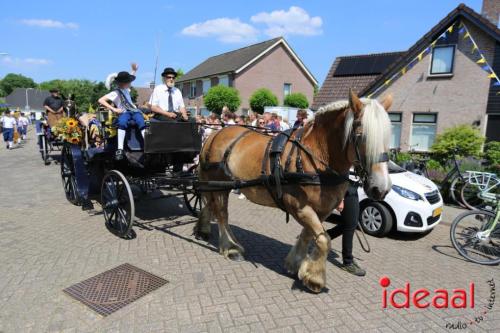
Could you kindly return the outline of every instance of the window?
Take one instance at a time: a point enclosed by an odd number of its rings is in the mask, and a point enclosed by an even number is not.
[[[391,131],[390,148],[399,148],[400,146],[401,131],[402,119],[402,114],[400,113],[389,113],[389,117],[391,121]]]
[[[224,76],[219,76],[219,85],[229,86],[229,79],[227,75],[222,75]]]
[[[433,48],[432,54],[430,71],[430,75],[451,74],[453,73],[454,58],[455,50],[455,45],[449,46],[437,46]]]
[[[196,82],[191,82],[190,85],[190,92],[189,96],[192,98],[196,97]]]
[[[205,79],[204,78],[202,88],[204,96],[207,93],[211,86],[211,80],[209,79]]]
[[[428,151],[432,145],[434,141],[436,134],[436,126],[437,114],[427,113],[414,113],[413,116],[412,130],[411,137],[411,148],[422,151]]]
[[[285,97],[291,94],[291,88],[292,84],[288,83],[285,83],[284,86],[283,90],[284,92],[284,97]]]

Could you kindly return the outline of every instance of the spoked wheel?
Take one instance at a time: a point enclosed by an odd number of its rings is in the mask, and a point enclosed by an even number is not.
[[[44,134],[40,136],[41,142],[41,155],[45,165],[49,165],[50,164],[49,157],[49,148],[46,136],[45,134]]]
[[[492,229],[495,216],[492,212],[482,211],[477,210],[463,213],[454,220],[451,227],[450,232],[452,243],[456,250],[465,258],[475,263],[482,264],[491,265],[500,263],[500,223],[495,224],[497,225]]]
[[[101,191],[101,202],[106,223],[106,225],[111,232],[122,238],[129,239],[132,237],[132,229],[135,213],[135,208],[133,195],[129,183],[123,174],[115,169],[107,173],[103,179]]]
[[[467,179],[466,178],[456,177],[450,184],[449,192],[449,196],[453,203],[455,203],[464,208],[466,208],[466,206],[462,201],[461,195],[461,191],[464,185],[467,181]]]
[[[67,200],[71,203],[75,205],[80,205],[80,200],[79,195],[77,190],[76,175],[75,177],[73,158],[71,154],[70,147],[66,145],[64,145],[61,155],[61,176],[63,187]]]
[[[201,193],[197,191],[192,188],[189,189],[183,193],[184,199],[186,206],[193,216],[198,217],[204,205],[201,195]]]
[[[482,186],[470,183],[465,183],[461,190],[461,198],[463,203],[468,209],[475,210],[486,210],[490,211],[494,208],[490,204],[486,203],[479,195],[483,190],[484,187]]]

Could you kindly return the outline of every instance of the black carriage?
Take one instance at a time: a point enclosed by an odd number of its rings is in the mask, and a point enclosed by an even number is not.
[[[183,198],[186,207],[195,217],[202,207],[201,197],[196,189],[197,175],[197,167],[193,160],[201,151],[201,137],[197,123],[186,121],[159,122],[155,121],[147,122],[144,141],[139,130],[132,121],[126,134],[124,149],[125,158],[117,162],[114,158],[117,145],[116,137],[106,137],[102,146],[95,146],[89,142],[89,129],[84,129],[84,145],[64,144],[61,156],[61,176],[66,197],[72,204],[82,206],[83,210],[93,209],[92,200],[99,201],[102,207],[106,225],[110,231],[122,238],[131,238],[134,221],[135,209],[134,192],[150,193],[161,189],[163,198],[175,196]],[[184,166],[184,170],[173,170],[180,166]],[[103,128],[103,134],[108,132]]]
[[[56,137],[52,132],[50,127],[48,124],[46,119],[42,118],[42,119],[36,121],[35,125],[40,155],[45,165],[49,165],[51,159],[54,152],[60,153],[63,145],[63,142]]]

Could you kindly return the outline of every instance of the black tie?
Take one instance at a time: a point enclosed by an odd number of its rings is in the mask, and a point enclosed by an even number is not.
[[[168,112],[174,112],[173,102],[172,91],[173,88],[172,87],[168,87],[169,96],[168,99]]]

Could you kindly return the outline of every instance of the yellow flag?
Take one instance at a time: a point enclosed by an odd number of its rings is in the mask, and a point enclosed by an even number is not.
[[[497,77],[495,73],[492,73],[488,75],[488,78],[492,79],[496,79]]]
[[[391,79],[387,79],[389,80],[386,80],[384,84],[387,85],[391,82]]]
[[[423,57],[423,54],[425,52],[420,53],[418,56],[418,60],[421,61]]]
[[[470,35],[468,31],[467,31],[464,36],[463,38],[465,39],[466,38],[470,37]]]
[[[407,70],[405,66],[401,71],[402,75],[405,75]]]
[[[473,52],[478,49],[477,45],[475,43],[472,48],[472,52]]]
[[[486,60],[482,55],[481,60],[480,58],[477,62],[477,64],[482,64],[486,63]]]
[[[433,47],[436,45],[437,41],[438,40],[436,40],[432,42],[431,45]]]
[[[453,29],[453,25],[451,25],[447,30],[448,33],[452,33]]]

